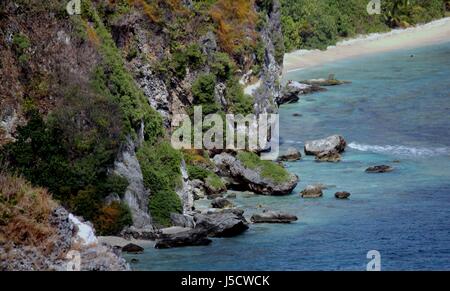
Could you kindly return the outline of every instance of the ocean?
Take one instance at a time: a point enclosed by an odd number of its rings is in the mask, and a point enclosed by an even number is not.
[[[381,270],[450,270],[450,42],[445,44],[409,49],[345,60],[287,74],[285,80],[300,80],[325,77],[334,73],[337,79],[353,81],[351,84],[328,88],[329,91],[301,97],[299,103],[282,106],[280,112],[281,148],[294,147],[302,150],[305,141],[340,133],[349,144],[341,162],[336,164],[316,163],[312,157],[305,157],[300,161],[286,164],[288,169],[300,176],[300,183],[292,195],[281,197],[258,196],[239,192],[234,204],[245,209],[248,217],[264,208],[283,211],[297,215],[300,221],[287,225],[252,225],[246,233],[235,238],[215,239],[210,246],[162,250],[148,249],[142,255],[127,255],[128,260],[135,258],[140,260],[130,266],[136,270],[365,270],[368,263],[367,253],[374,249],[381,254]],[[309,184],[324,183],[328,188],[321,199],[304,200],[297,194]],[[395,167],[393,172],[381,174],[365,174],[366,167],[385,164]],[[335,200],[334,193],[338,191],[349,191],[352,195],[348,201]]]

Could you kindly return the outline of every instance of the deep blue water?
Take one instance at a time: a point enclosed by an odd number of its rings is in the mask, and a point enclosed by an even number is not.
[[[371,250],[379,250],[383,270],[450,270],[450,43],[441,45],[405,50],[342,61],[312,69],[290,73],[285,79],[300,80],[310,78],[325,77],[334,72],[339,79],[352,80],[352,84],[330,88],[328,92],[303,97],[299,103],[283,106],[280,111],[282,147],[292,146],[302,149],[304,140],[320,138],[337,133],[342,134],[351,145],[338,164],[320,164],[307,157],[301,161],[288,164],[289,170],[299,175],[302,180],[292,196],[270,197],[239,194],[236,203],[245,209],[248,216],[258,211],[258,205],[299,215],[299,222],[289,225],[252,225],[249,231],[239,237],[228,239],[215,239],[211,246],[164,250],[147,249],[143,255],[136,256],[140,261],[132,267],[141,270],[366,270],[366,253]],[[297,195],[306,185],[320,183],[331,186],[323,199],[303,200]],[[388,164],[395,167],[395,172],[384,174],[365,174],[366,167],[378,164]],[[338,189],[353,193],[349,201],[337,201],[333,196]],[[293,113],[300,113],[302,117],[294,117]]]

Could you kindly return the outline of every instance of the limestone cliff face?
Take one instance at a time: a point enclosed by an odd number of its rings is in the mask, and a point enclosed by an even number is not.
[[[274,113],[278,112],[276,99],[280,98],[281,90],[281,78],[283,67],[284,45],[283,37],[281,27],[281,11],[280,2],[276,0],[277,1],[272,1],[272,6],[268,11],[266,24],[262,29],[260,33],[263,41],[266,45],[263,64],[260,79],[260,86],[253,92],[256,100],[256,113]]]
[[[106,34],[113,39],[112,45],[118,49],[125,68],[149,104],[162,116],[168,135],[174,115],[187,112],[195,103],[191,88],[199,76],[214,73],[217,68],[216,57],[221,54],[227,56],[235,66],[232,76],[218,78],[214,88],[214,99],[222,112],[231,112],[233,105],[228,96],[234,81],[241,80],[244,86],[252,85],[257,89],[250,92],[254,99],[251,103],[255,113],[277,112],[276,101],[280,94],[280,80],[282,69],[283,42],[282,38],[279,1],[251,1],[247,13],[249,19],[236,24],[237,32],[243,32],[242,38],[226,44],[227,36],[222,35],[219,28],[221,13],[215,13],[213,9],[224,9],[234,1],[220,0],[201,10],[189,0],[164,2],[157,0],[159,12],[153,16],[144,1],[82,1],[90,8],[83,11],[82,17],[65,15],[65,6],[56,0],[45,1],[31,0],[27,1],[8,1],[0,3],[0,57],[2,64],[0,68],[0,145],[16,141],[18,126],[28,123],[25,111],[32,107],[45,118],[53,111],[76,105],[82,108],[83,102],[67,101],[73,87],[79,87],[82,96],[88,100],[100,93],[90,88],[96,73],[98,78],[107,77],[103,82],[110,87],[108,92],[121,98],[128,93],[108,79],[109,67],[98,73],[98,69],[112,64],[110,52],[102,46]],[[149,198],[153,193],[144,186],[142,171],[136,153],[148,134],[144,131],[149,125],[142,120],[140,127],[133,124],[132,133],[126,132],[124,141],[114,149],[115,160],[108,164],[106,171],[126,178],[128,185],[123,200],[130,207],[135,227],[142,228],[153,223],[148,208]],[[88,117],[97,113],[85,104],[83,110],[77,110],[68,120],[76,125],[73,130],[92,133],[100,131]],[[192,187],[190,187],[185,167],[181,165],[183,176],[183,186],[176,191],[183,202],[184,211],[189,211],[193,203]],[[259,43],[263,51],[262,56],[257,54],[256,49],[236,50],[233,46],[250,38],[249,45]],[[114,131],[116,123],[112,123],[110,140],[118,140],[119,133]],[[225,20],[234,23],[233,14],[229,14]],[[196,58],[202,59],[201,64],[193,64]],[[188,51],[192,46],[200,50]],[[112,111],[109,116],[113,117],[117,112]],[[113,76],[124,77],[122,73]],[[105,120],[100,118],[99,123]]]

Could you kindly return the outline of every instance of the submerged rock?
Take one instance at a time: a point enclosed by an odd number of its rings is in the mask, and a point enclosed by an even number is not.
[[[340,199],[347,199],[352,195],[348,192],[344,192],[346,191],[342,192],[339,192],[335,193],[335,198]]]
[[[225,198],[219,198],[221,197],[214,199],[211,204],[212,207],[215,208],[221,209],[226,208],[230,208],[234,207],[233,203],[227,199]]]
[[[393,170],[394,169],[390,166],[386,165],[380,165],[378,166],[370,167],[367,169],[366,170],[367,173],[381,173],[392,172]]]
[[[332,153],[334,152],[339,154],[345,151],[347,144],[345,140],[342,136],[338,135],[334,135],[323,139],[311,141],[306,141],[304,149],[306,155],[313,155],[317,156],[321,154]]]
[[[302,83],[310,85],[321,86],[334,86],[352,83],[349,81],[345,81],[337,80],[333,74],[332,74],[330,75],[329,75],[328,79],[322,78],[316,79],[312,79],[301,81]]]
[[[296,186],[299,180],[297,176],[291,173],[286,172],[288,176],[285,181],[273,181],[275,180],[262,176],[259,168],[249,168],[244,166],[242,162],[232,155],[225,153],[215,156],[213,160],[218,168],[221,175],[229,178],[231,182],[230,186],[242,190],[248,190],[258,194],[271,195],[286,195],[291,193]]]
[[[297,161],[301,159],[301,154],[297,149],[293,148],[290,148],[285,151],[286,152],[281,153],[278,159],[280,161],[290,162],[293,161]]]
[[[155,248],[159,249],[163,249],[179,247],[192,246],[196,246],[209,245],[212,241],[207,238],[207,231],[203,229],[181,228],[170,228],[170,230],[164,231],[163,229],[163,234],[161,234],[160,238],[156,241]]]
[[[335,151],[332,151],[328,152],[323,152],[316,155],[316,161],[319,162],[329,162],[336,163],[341,161],[341,155]]]
[[[323,186],[319,185],[309,185],[311,186],[307,186],[300,194],[302,198],[318,198],[323,197]]]
[[[258,214],[254,214],[251,218],[252,223],[290,223],[298,220],[297,216],[285,213],[272,211],[269,211]]]

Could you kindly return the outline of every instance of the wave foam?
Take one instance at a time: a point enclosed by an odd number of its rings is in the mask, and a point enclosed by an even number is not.
[[[354,142],[349,144],[348,143],[348,147],[356,150],[365,152],[384,153],[396,155],[409,156],[420,157],[433,156],[450,155],[450,148],[446,147],[436,148],[428,148],[410,147],[399,145],[382,145],[384,146],[377,145],[373,145],[359,144]]]

